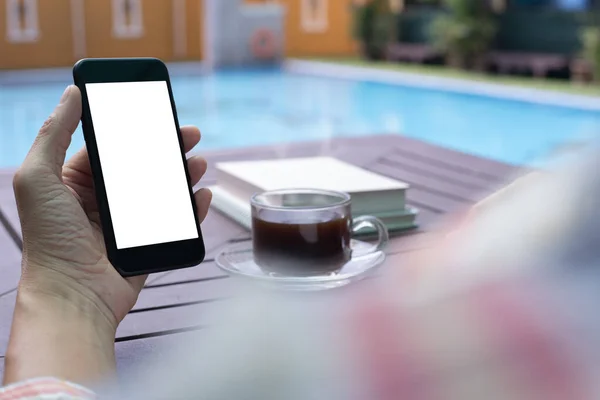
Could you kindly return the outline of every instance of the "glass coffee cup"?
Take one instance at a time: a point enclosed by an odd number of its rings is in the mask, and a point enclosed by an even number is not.
[[[262,270],[271,274],[286,276],[314,276],[334,274],[355,257],[359,257],[380,251],[387,245],[389,238],[387,229],[381,220],[372,216],[351,217],[351,198],[349,194],[341,192],[312,189],[286,189],[255,194],[251,199],[252,223],[252,240],[254,261]],[[353,249],[351,238],[360,230],[367,227],[374,228],[378,234],[378,243],[367,251]]]

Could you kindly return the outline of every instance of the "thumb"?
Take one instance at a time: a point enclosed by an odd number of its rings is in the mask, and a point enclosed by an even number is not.
[[[76,86],[71,85],[67,87],[54,111],[42,126],[24,163],[34,163],[41,167],[50,168],[56,175],[60,177],[67,150],[71,141],[71,137],[78,125],[80,120],[82,111],[81,94],[79,90]]]

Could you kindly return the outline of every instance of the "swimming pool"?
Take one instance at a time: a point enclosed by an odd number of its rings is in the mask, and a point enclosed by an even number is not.
[[[290,74],[279,70],[225,71],[203,76],[173,76],[172,81],[181,124],[196,124],[203,132],[202,150],[324,139],[337,136],[360,136],[387,133],[401,134],[462,151],[515,164],[534,163],[556,146],[571,140],[600,137],[600,113],[582,110],[427,89]],[[60,83],[0,86],[0,168],[18,166],[25,156],[39,128],[58,100],[68,82]],[[78,129],[69,151],[70,155],[83,145],[82,133]]]

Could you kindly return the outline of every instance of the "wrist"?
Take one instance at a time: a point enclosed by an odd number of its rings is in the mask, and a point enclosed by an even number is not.
[[[47,263],[32,262],[24,256],[24,262],[23,272],[19,284],[19,292],[46,301],[51,305],[62,308],[67,308],[73,313],[94,318],[102,322],[102,325],[108,324],[115,332],[119,322],[107,304],[86,283],[90,282],[89,274],[78,265],[67,265],[63,262],[60,266],[52,267],[52,263]],[[59,271],[68,270],[69,274]]]
[[[115,369],[114,346],[116,323],[113,317],[103,309],[103,305],[83,288],[62,281],[48,274],[35,281],[30,279],[24,274],[18,291],[10,339],[5,362],[5,383],[46,376],[50,376],[82,384],[87,384],[112,376]]]

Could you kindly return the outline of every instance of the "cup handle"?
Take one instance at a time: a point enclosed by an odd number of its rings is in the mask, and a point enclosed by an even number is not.
[[[353,254],[359,257],[375,253],[383,250],[387,245],[389,241],[389,235],[388,230],[384,223],[379,218],[372,216],[359,216],[361,217],[354,218],[352,224],[352,233],[354,234],[363,229],[370,227],[375,229],[378,234],[378,238],[377,245],[365,249],[353,248]]]

